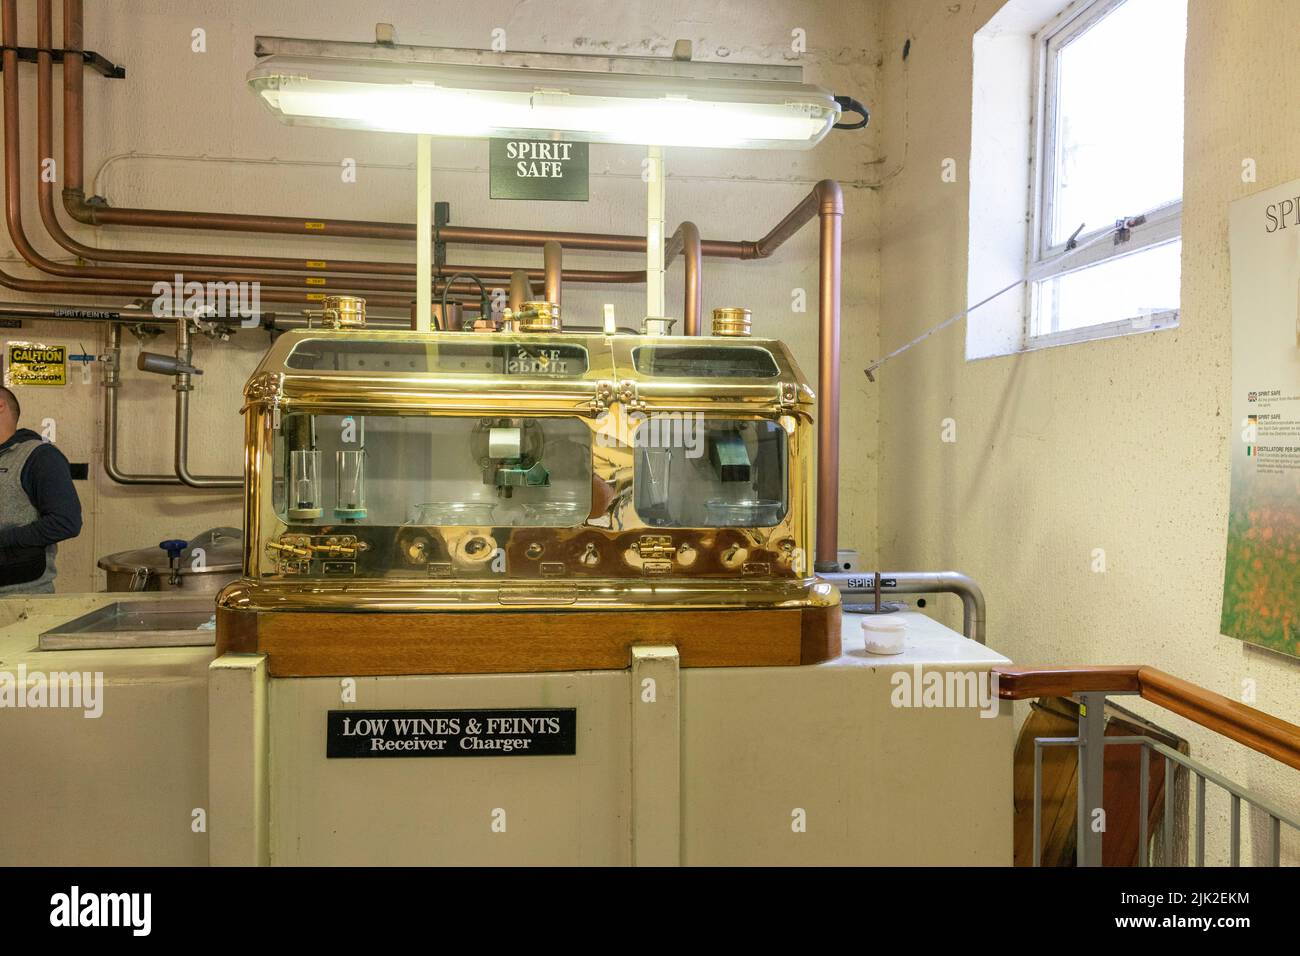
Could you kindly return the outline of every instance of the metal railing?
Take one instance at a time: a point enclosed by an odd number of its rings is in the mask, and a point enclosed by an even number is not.
[[[1138,866],[1148,866],[1150,761],[1153,752],[1165,761],[1162,847],[1160,865],[1174,866],[1176,768],[1187,770],[1195,784],[1194,814],[1196,839],[1194,866],[1206,865],[1206,792],[1210,783],[1230,795],[1229,840],[1230,866],[1241,866],[1241,803],[1259,810],[1267,818],[1266,866],[1281,866],[1282,825],[1300,831],[1300,820],[1273,802],[1153,738],[1139,735],[1106,737],[1106,697],[1114,695],[1139,695],[1293,768],[1300,769],[1300,727],[1146,667],[1058,669],[997,668],[1000,698],[1013,700],[1044,696],[1072,697],[1079,703],[1078,734],[1072,737],[1039,737],[1034,739],[1033,828],[1032,866],[1042,865],[1043,754],[1047,747],[1074,747],[1078,757],[1078,783],[1076,789],[1076,862],[1078,866],[1102,866],[1104,826],[1103,791],[1106,746],[1139,746],[1139,793]]]

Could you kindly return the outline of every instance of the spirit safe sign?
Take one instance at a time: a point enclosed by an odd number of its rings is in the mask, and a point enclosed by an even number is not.
[[[327,758],[546,756],[576,754],[576,708],[548,709],[329,711],[327,717]]]
[[[490,144],[490,198],[563,201],[587,201],[589,197],[589,144],[584,142],[564,142],[508,139],[491,139]]]

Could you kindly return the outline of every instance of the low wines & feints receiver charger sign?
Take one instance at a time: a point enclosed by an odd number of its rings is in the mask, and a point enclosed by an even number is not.
[[[327,758],[452,757],[499,756],[559,756],[576,754],[576,708],[544,709],[331,711],[327,712]]]
[[[589,197],[589,144],[584,142],[563,142],[507,139],[491,139],[490,144],[490,198],[563,201],[587,201]]]

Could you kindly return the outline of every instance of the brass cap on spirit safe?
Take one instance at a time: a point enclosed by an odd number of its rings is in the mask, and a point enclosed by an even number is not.
[[[712,314],[712,335],[717,336],[749,336],[751,332],[751,310],[737,307],[715,308]]]
[[[514,315],[520,332],[561,332],[560,305],[544,301],[525,301]]]
[[[326,327],[345,329],[358,329],[366,327],[366,306],[364,298],[348,295],[330,295],[323,300],[323,317]]]

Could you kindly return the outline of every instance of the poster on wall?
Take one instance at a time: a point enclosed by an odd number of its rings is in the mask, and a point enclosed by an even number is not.
[[[1229,210],[1232,328],[1232,390],[1231,481],[1221,628],[1222,634],[1300,658],[1300,184],[1299,180],[1234,202]]]

